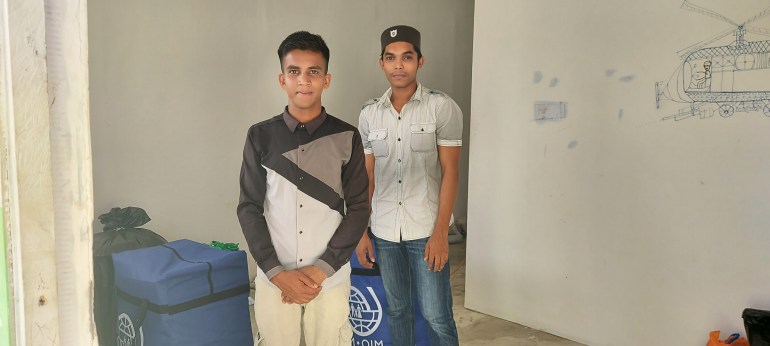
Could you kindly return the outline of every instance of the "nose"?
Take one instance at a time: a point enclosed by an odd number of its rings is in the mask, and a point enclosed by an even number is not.
[[[403,69],[403,62],[400,60],[396,60],[394,67],[397,69]]]
[[[308,86],[310,83],[310,78],[308,75],[304,74],[300,74],[297,79],[299,85],[307,84]]]

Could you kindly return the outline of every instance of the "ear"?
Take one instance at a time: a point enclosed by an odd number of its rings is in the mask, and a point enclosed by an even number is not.
[[[328,89],[330,85],[332,76],[331,74],[327,73],[324,77],[324,89]]]
[[[384,62],[381,56],[378,60],[379,65],[384,72]]]
[[[424,63],[425,58],[423,55],[418,61],[418,69],[422,67]]]
[[[282,73],[278,75],[278,79],[279,85],[283,88],[285,85],[285,77],[283,73]]]

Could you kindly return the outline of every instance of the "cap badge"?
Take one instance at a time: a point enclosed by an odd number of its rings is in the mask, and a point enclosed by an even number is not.
[[[390,32],[390,36],[393,38],[397,36],[397,29],[392,30]]]

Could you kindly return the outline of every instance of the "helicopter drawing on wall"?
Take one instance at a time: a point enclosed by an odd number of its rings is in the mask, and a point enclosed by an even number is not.
[[[739,24],[718,13],[693,4],[685,0],[680,8],[700,13],[730,23],[733,28],[710,39],[693,45],[679,52],[682,63],[667,82],[659,82],[655,83],[656,93],[656,108],[660,108],[661,101],[666,100],[682,103],[688,103],[689,107],[683,108],[676,114],[662,118],[666,119],[682,120],[696,115],[705,118],[718,114],[726,119],[736,112],[744,112],[761,111],[770,118],[770,40],[747,41],[744,35],[748,33],[770,37],[770,30],[746,25],[770,14],[770,7]],[[735,41],[726,45],[718,45],[714,43],[732,34]]]

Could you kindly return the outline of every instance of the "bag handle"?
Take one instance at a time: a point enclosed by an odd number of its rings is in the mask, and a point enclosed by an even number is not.
[[[353,275],[366,276],[381,276],[380,269],[377,263],[372,263],[374,267],[370,269],[366,268],[351,268],[351,274]]]

